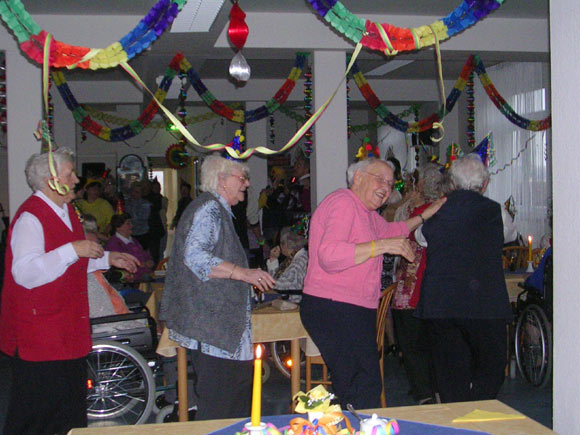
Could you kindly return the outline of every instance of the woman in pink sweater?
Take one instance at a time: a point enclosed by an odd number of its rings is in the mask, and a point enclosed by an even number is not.
[[[400,255],[412,262],[414,255],[406,235],[435,214],[445,200],[436,201],[420,215],[403,222],[388,223],[376,212],[386,201],[391,193],[394,181],[393,169],[387,162],[372,158],[353,163],[347,171],[349,189],[339,189],[326,197],[318,207],[313,215],[310,226],[308,271],[305,279],[301,309],[301,319],[310,336],[318,347],[332,375],[333,388],[343,408],[349,402],[357,409],[380,408],[381,381],[376,340],[376,312],[380,296],[380,279],[383,254]]]

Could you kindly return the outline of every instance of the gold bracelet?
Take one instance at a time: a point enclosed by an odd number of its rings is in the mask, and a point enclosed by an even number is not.
[[[371,240],[371,249],[370,258],[374,258],[375,254],[375,241],[373,240]]]
[[[233,274],[237,266],[237,265],[234,264],[233,268],[232,269],[228,279],[232,279]]]

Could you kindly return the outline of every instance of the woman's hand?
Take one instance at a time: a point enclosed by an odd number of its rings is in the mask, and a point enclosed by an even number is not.
[[[103,257],[104,253],[103,247],[98,243],[93,241],[85,240],[78,240],[71,243],[73,248],[79,258],[88,258],[95,259]]]
[[[446,201],[447,199],[448,198],[444,197],[437,200],[433,201],[433,203],[421,213],[424,219],[426,220],[432,217],[441,207]]]
[[[279,258],[281,250],[280,246],[278,245],[271,249],[269,256],[269,258],[272,262],[273,261]]]
[[[414,262],[415,255],[414,251],[411,247],[410,241],[406,238],[400,237],[396,237],[392,238],[382,239],[376,241],[377,249],[377,254],[385,254],[399,255],[403,257],[410,262]]]
[[[265,271],[261,269],[256,269],[236,268],[232,277],[232,279],[240,280],[248,283],[256,287],[258,291],[263,292],[272,289],[275,284],[275,280]]]
[[[110,265],[115,267],[121,269],[127,270],[128,272],[135,273],[140,263],[137,258],[130,254],[118,252],[110,252],[109,257],[109,261]]]

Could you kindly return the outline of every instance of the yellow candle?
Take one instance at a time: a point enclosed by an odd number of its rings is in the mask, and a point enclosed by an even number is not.
[[[528,237],[528,261],[532,261],[532,237],[530,234]]]
[[[256,358],[254,362],[254,369],[253,388],[252,397],[251,420],[251,426],[259,426],[261,418],[261,398],[262,376],[262,362],[261,358],[262,354],[262,345],[257,345],[255,354]]]

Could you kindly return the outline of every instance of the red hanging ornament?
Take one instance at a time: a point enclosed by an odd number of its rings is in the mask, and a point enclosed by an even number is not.
[[[230,23],[228,29],[228,35],[231,42],[236,47],[238,51],[233,58],[230,64],[229,71],[230,75],[235,79],[242,82],[245,82],[249,80],[251,73],[251,69],[241,52],[250,30],[245,22],[246,15],[238,5],[237,1],[235,1],[230,12]]]
[[[245,20],[246,15],[243,11],[238,5],[237,0],[232,7],[230,14],[230,23],[228,29],[228,36],[233,45],[240,51],[243,47],[249,33],[249,28],[246,23]]]

